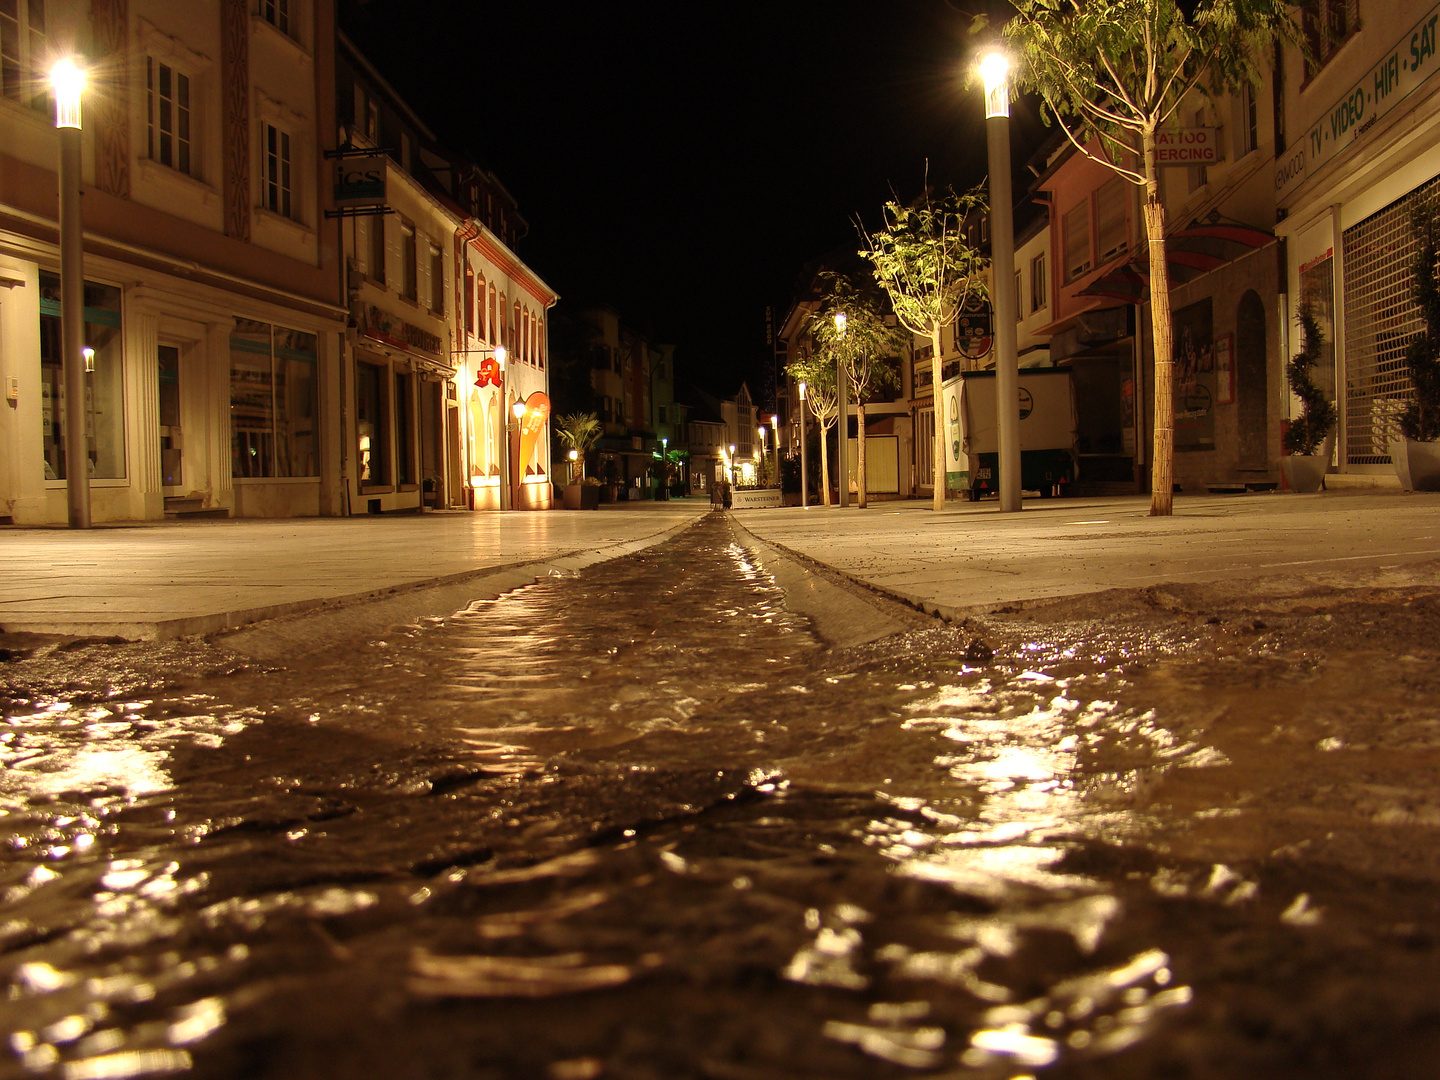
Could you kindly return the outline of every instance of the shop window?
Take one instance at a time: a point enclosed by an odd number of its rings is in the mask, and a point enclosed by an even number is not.
[[[315,477],[319,475],[318,406],[318,340],[316,335],[237,317],[230,339],[232,472],[235,478]]]
[[[47,26],[45,0],[0,0],[0,92],[6,97],[29,105],[47,114],[51,111],[48,76],[44,69],[48,55],[46,40]]]
[[[389,445],[388,398],[385,385],[387,376],[386,368],[361,361],[356,363],[356,429],[358,444],[357,462],[359,482],[362,488],[389,485]]]
[[[1078,204],[1063,216],[1063,237],[1065,260],[1065,278],[1067,282],[1073,281],[1089,272],[1092,266],[1092,258],[1090,242],[1090,216],[1088,200]]]
[[[293,218],[291,144],[290,135],[266,122],[262,127],[262,144],[264,159],[262,182],[263,208],[287,218]]]
[[[412,434],[413,426],[412,420],[414,376],[407,372],[397,372],[394,381],[394,404],[396,485],[415,485],[415,458]]]
[[[402,261],[400,291],[403,297],[412,301],[418,301],[418,248],[416,231],[413,224],[401,219],[400,224]]]
[[[193,152],[193,135],[191,123],[191,80],[189,76],[173,67],[152,57],[147,57],[147,157],[183,174],[195,176],[198,163]]]
[[[1308,54],[1305,59],[1305,72],[1307,80],[1323,67],[1360,27],[1358,0],[1301,0],[1301,21]]]
[[[1031,313],[1035,312],[1045,307],[1047,303],[1048,278],[1045,253],[1042,252],[1032,259],[1030,268],[1031,286]]]
[[[91,479],[121,479],[125,477],[123,402],[123,373],[120,289],[87,281],[84,286],[84,335],[86,347],[94,350],[93,371],[85,375],[85,442]],[[40,340],[42,431],[46,479],[61,480],[68,478],[64,449],[66,405],[61,344],[60,284],[57,275],[40,273]]]
[[[1124,179],[1116,177],[1100,187],[1096,194],[1096,238],[1099,253],[1097,263],[1104,264],[1128,249],[1128,228],[1126,206],[1131,185]]]

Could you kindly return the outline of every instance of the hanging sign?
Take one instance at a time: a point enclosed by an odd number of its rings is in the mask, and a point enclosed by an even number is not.
[[[501,386],[501,369],[494,357],[483,359],[478,366],[478,374],[474,384],[478,387],[495,386]]]
[[[1157,166],[1185,166],[1217,164],[1220,160],[1218,134],[1218,128],[1190,127],[1158,131],[1155,133]]]
[[[955,325],[956,349],[967,358],[977,361],[990,353],[993,336],[993,319],[991,307],[985,300],[972,296],[967,300]]]
[[[385,157],[378,156],[371,158],[341,158],[336,160],[333,191],[334,201],[337,207],[373,206],[382,205],[386,202],[387,190]]]

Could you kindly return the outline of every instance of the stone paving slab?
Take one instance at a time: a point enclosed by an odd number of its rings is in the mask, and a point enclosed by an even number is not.
[[[625,503],[592,512],[435,513],[419,515],[271,520],[209,520],[80,530],[0,528],[0,631],[146,640],[212,632],[282,615],[531,566],[575,567],[657,543],[711,509],[707,500]]]
[[[1440,584],[1440,494],[1347,491],[1312,494],[1267,493],[1227,496],[1177,496],[1172,518],[1150,518],[1148,497],[1027,501],[1021,513],[1001,514],[996,503],[959,503],[936,515],[928,502],[877,502],[865,510],[818,507],[746,512],[737,519],[756,537],[925,610],[952,617],[1014,603],[1174,582],[1239,582],[1279,576],[1299,576],[1326,583]]]

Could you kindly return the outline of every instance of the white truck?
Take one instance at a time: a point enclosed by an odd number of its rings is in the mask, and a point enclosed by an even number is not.
[[[1021,489],[1038,491],[1042,497],[1065,494],[1077,477],[1076,435],[1077,423],[1073,376],[1069,368],[1029,368],[1019,371],[1019,427],[1021,458]],[[998,492],[998,432],[995,371],[962,372],[942,383],[941,396],[945,429],[947,488],[975,499]]]

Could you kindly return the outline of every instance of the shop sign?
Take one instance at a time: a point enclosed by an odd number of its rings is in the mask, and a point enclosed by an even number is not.
[[[487,357],[478,364],[478,373],[475,383],[476,387],[481,388],[488,386],[500,387],[502,381],[501,370],[497,361],[492,357]]]
[[[336,160],[333,194],[335,204],[337,208],[382,205],[386,202],[387,191],[385,158],[377,157],[343,158]]]
[[[416,349],[438,357],[443,353],[443,346],[440,338],[427,330],[404,321],[372,304],[358,302],[357,327],[362,334],[373,339],[403,350]]]
[[[1294,147],[1277,164],[1275,185],[1277,198],[1282,198],[1362,135],[1433,75],[1440,63],[1437,53],[1437,29],[1440,25],[1440,5],[1433,7],[1404,35],[1309,128]]]
[[[1201,127],[1186,127],[1155,132],[1157,166],[1184,166],[1217,164],[1220,159],[1217,128]]]
[[[525,409],[519,420],[520,438],[519,458],[523,476],[538,475],[544,471],[536,459],[536,452],[541,434],[549,417],[551,409],[550,399],[545,393],[537,391],[530,394],[525,400]]]

